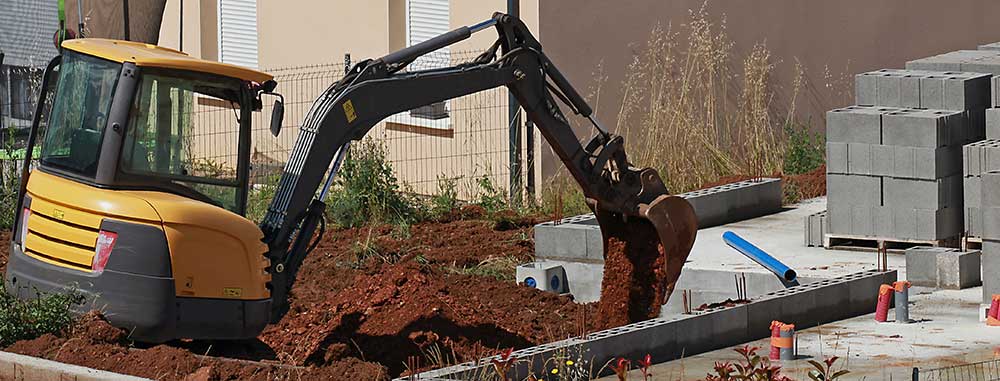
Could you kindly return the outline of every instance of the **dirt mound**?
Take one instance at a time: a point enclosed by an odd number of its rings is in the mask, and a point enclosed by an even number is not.
[[[380,380],[406,373],[408,359],[418,371],[488,356],[503,348],[523,348],[591,331],[594,306],[577,304],[570,298],[540,291],[473,271],[497,258],[507,259],[503,266],[509,272],[509,263],[530,261],[534,256],[530,221],[517,221],[507,230],[497,230],[493,220],[462,220],[446,223],[421,223],[405,228],[389,226],[328,231],[315,251],[305,260],[291,294],[291,310],[282,321],[267,328],[254,343],[179,341],[146,349],[128,348],[122,331],[109,326],[101,317],[89,316],[76,328],[58,336],[49,335],[33,340],[15,343],[9,351],[144,377],[169,380],[288,379],[349,379]],[[464,214],[475,215],[477,210],[466,210]]]
[[[91,312],[82,316],[76,324],[71,329],[70,336],[87,340],[95,343],[118,344],[127,342],[127,333],[123,330],[112,326],[103,315],[98,312]]]
[[[783,179],[796,187],[801,199],[806,199],[818,197],[826,195],[826,165],[824,164],[816,169],[807,173],[796,175],[792,175],[784,176]]]
[[[354,359],[349,359],[333,362],[322,368],[301,368],[247,363],[242,361],[221,359],[197,356],[186,350],[168,345],[160,345],[147,349],[130,348],[118,341],[126,335],[122,330],[112,327],[98,313],[85,315],[80,325],[61,336],[45,335],[34,340],[20,341],[4,350],[66,363],[159,380],[262,380],[342,379],[387,380],[387,372],[383,366]]]
[[[521,348],[576,334],[578,321],[584,318],[584,307],[567,298],[545,293],[509,282],[498,282],[485,277],[443,273],[429,266],[415,263],[404,263],[385,267],[377,271],[355,276],[346,289],[330,290],[320,302],[294,301],[291,313],[278,324],[265,331],[260,338],[278,353],[279,359],[287,363],[320,365],[349,356],[375,359],[388,366],[392,375],[401,375],[410,356],[422,357],[420,367],[432,365],[425,358],[440,353],[452,361],[465,361],[487,355],[497,348]]]

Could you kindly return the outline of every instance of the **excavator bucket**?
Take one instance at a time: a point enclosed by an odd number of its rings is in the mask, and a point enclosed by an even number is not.
[[[660,195],[648,204],[640,204],[639,215],[627,217],[599,210],[595,213],[604,238],[605,264],[601,297],[598,307],[597,328],[609,328],[657,317],[661,307],[671,295],[695,240],[698,224],[693,209],[687,201],[679,197],[670,195]]]

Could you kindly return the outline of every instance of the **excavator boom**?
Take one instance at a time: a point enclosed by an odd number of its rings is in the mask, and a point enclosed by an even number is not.
[[[322,183],[332,163],[339,163],[352,140],[359,140],[375,125],[388,116],[430,104],[505,85],[513,94],[582,189],[589,205],[596,215],[605,239],[605,251],[621,242],[644,256],[656,256],[654,303],[657,309],[669,296],[695,239],[698,223],[688,202],[669,194],[657,172],[650,168],[633,168],[627,157],[623,138],[610,133],[598,124],[590,107],[543,52],[540,44],[521,21],[508,15],[496,13],[491,19],[472,26],[462,27],[424,42],[376,59],[366,60],[355,65],[343,79],[330,86],[315,102],[307,115],[279,182],[276,194],[260,227],[264,233],[271,265],[272,321],[278,321],[288,309],[288,294],[300,265],[310,250],[317,230],[321,225],[325,206],[317,191],[324,196],[331,182]],[[500,37],[490,48],[473,61],[442,69],[409,72],[402,70],[419,57],[468,38],[471,34],[494,26]],[[575,134],[556,100],[591,121],[598,132],[585,146]]]

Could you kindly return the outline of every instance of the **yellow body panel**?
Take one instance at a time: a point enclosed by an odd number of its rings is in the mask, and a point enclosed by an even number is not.
[[[131,62],[141,67],[145,66],[210,73],[245,80],[262,83],[273,78],[270,74],[238,66],[193,58],[182,52],[154,45],[137,42],[91,38],[65,40],[61,46],[66,49],[98,57],[117,62]]]
[[[38,256],[44,253],[47,258],[54,259],[64,263],[64,267],[90,270],[94,254],[93,247],[86,249],[70,245],[65,245],[50,237],[43,236],[30,231],[26,238],[25,244],[29,253]]]
[[[99,228],[101,220],[106,216],[131,222],[160,223],[161,219],[157,212],[148,202],[128,191],[111,191],[98,188],[37,170],[31,172],[28,184],[28,193],[32,196],[31,213],[38,213],[73,224],[91,228],[96,232]]]
[[[36,170],[30,174],[28,185],[32,214],[28,224],[29,234],[25,243],[29,255],[52,264],[77,270],[89,270],[98,231],[102,220],[108,218],[154,226],[164,231],[167,238],[177,296],[212,298],[257,300],[270,297],[265,285],[271,279],[266,270],[268,264],[265,254],[268,247],[261,241],[263,234],[254,223],[223,208],[169,193],[149,191],[108,190],[91,186]]]
[[[58,239],[82,247],[89,247],[93,249],[97,235],[95,230],[71,227],[67,228],[64,223],[42,215],[43,214],[34,214],[30,221],[31,229],[38,232],[59,232]]]
[[[265,271],[268,264],[266,257],[267,246],[261,241],[263,234],[253,222],[222,208],[199,201],[168,193],[143,191],[131,192],[148,201],[160,213],[170,248],[173,272],[178,296],[255,300],[270,297],[269,291],[265,287],[271,276]]]

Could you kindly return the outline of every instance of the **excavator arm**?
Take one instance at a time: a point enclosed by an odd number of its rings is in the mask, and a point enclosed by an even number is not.
[[[361,139],[375,125],[386,117],[422,106],[501,86],[508,87],[579,185],[596,215],[604,235],[606,250],[609,241],[616,240],[627,244],[643,237],[656,237],[653,247],[664,257],[662,269],[658,269],[667,290],[659,302],[665,302],[694,242],[697,226],[693,211],[686,201],[670,195],[656,171],[650,168],[632,168],[625,152],[622,138],[604,130],[592,116],[591,108],[545,55],[540,44],[521,21],[508,15],[496,13],[491,19],[472,26],[462,27],[424,42],[379,58],[359,62],[339,81],[330,86],[314,103],[307,115],[279,182],[275,196],[261,225],[269,250],[272,302],[272,321],[278,321],[288,310],[288,295],[300,265],[313,246],[315,233],[323,221],[324,197],[351,141]],[[473,61],[442,69],[408,72],[401,70],[418,57],[468,38],[471,34],[493,26],[500,36],[490,48]],[[556,101],[564,103],[575,113],[589,119],[599,133],[585,145],[581,144]],[[329,179],[322,183],[332,165]]]

